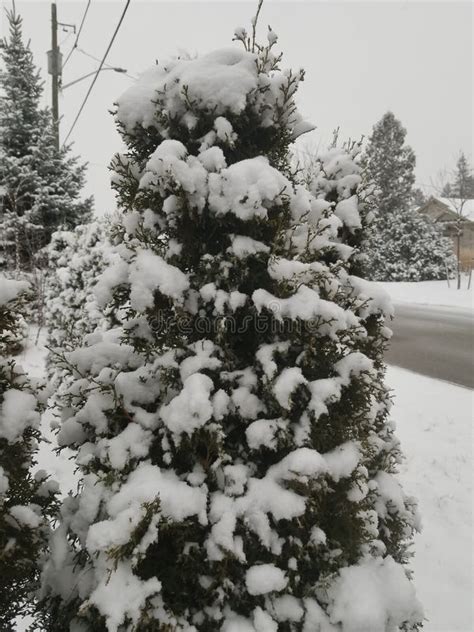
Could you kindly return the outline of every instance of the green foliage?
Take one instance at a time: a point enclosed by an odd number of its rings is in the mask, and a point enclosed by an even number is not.
[[[92,199],[81,201],[80,196],[85,178],[85,165],[80,164],[77,157],[72,156],[69,145],[56,150],[50,110],[40,106],[43,88],[39,73],[34,63],[31,51],[23,42],[22,18],[14,12],[7,12],[10,34],[2,43],[1,56],[4,68],[0,73],[0,84],[2,91],[0,99],[0,228],[2,235],[0,243],[0,254],[3,260],[2,265],[8,268],[32,267],[35,253],[48,242],[53,231],[59,227],[70,228],[89,219],[91,215]]]

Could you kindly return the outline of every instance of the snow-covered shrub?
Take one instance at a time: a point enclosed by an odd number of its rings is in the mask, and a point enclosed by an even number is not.
[[[456,266],[456,258],[453,252],[451,239],[442,234],[442,229],[429,218],[410,207],[394,211],[386,216],[377,214],[369,232],[369,236],[364,249],[368,258],[367,270],[370,278],[376,281],[409,281],[413,282],[443,279],[453,276]]]
[[[11,334],[15,330],[18,311],[21,304],[19,295],[29,287],[25,282],[9,280],[0,275],[0,629],[8,632],[16,630],[14,621],[16,616],[31,609],[32,600],[29,594],[34,588],[38,578],[39,558],[46,545],[48,530],[47,518],[57,486],[42,472],[32,475],[31,470],[39,436],[40,405],[35,387],[19,367],[8,356]]]
[[[392,422],[388,420],[389,397],[383,383],[383,350],[389,335],[384,319],[392,313],[388,298],[374,285],[356,275],[364,219],[358,208],[359,169],[352,149],[331,148],[321,159],[322,167],[311,192],[294,180],[287,151],[295,138],[311,128],[296,111],[295,94],[303,72],[280,71],[273,30],[268,33],[269,46],[253,46],[242,28],[235,35],[246,46],[220,50],[196,59],[181,59],[153,67],[118,100],[116,117],[128,151],[114,160],[114,182],[123,211],[124,240],[116,246],[121,259],[105,271],[94,291],[102,304],[120,308],[124,316],[118,328],[88,335],[86,345],[67,354],[67,362],[75,367],[75,380],[66,395],[59,443],[74,448],[84,477],[81,493],[65,502],[43,574],[44,608],[51,613],[51,630],[91,632],[316,632],[416,630],[422,614],[405,566],[412,534],[418,525],[414,500],[404,494],[395,475],[400,453]]]
[[[51,375],[57,368],[60,354],[81,344],[85,335],[95,330],[97,326],[106,326],[106,317],[99,309],[94,297],[93,290],[103,270],[112,262],[112,247],[109,240],[110,219],[102,218],[87,224],[81,225],[70,231],[58,231],[54,233],[45,253],[48,262],[44,298],[44,320],[48,330],[47,343],[50,351],[48,358],[48,370]]]

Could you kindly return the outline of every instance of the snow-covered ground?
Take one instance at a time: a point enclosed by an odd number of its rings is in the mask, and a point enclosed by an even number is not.
[[[424,605],[427,619],[424,632],[472,632],[474,624],[472,606],[473,585],[472,546],[472,427],[473,391],[465,388],[419,375],[399,368],[389,367],[387,380],[395,395],[393,414],[406,457],[400,476],[406,491],[418,498],[425,530],[415,540],[416,557],[412,563],[418,595]],[[58,456],[52,450],[53,444],[44,444],[40,450],[39,467],[49,470],[60,482],[63,494],[77,486],[72,464],[64,452]],[[31,332],[29,346],[19,359],[25,370],[39,376],[42,372],[45,353],[41,345],[45,335],[40,336],[39,346],[34,345],[35,332]],[[49,412],[43,419],[43,426],[46,436],[53,441],[49,426],[52,416]],[[26,628],[19,623],[18,631]]]
[[[472,632],[474,625],[472,605],[473,601],[472,436],[473,391],[465,388],[410,372],[396,367],[389,367],[387,380],[395,394],[393,414],[406,459],[402,467],[401,478],[406,491],[418,498],[424,531],[415,539],[415,557],[413,565],[418,596],[424,605],[428,621],[424,628],[425,632]]]
[[[463,275],[461,289],[456,290],[456,280],[451,280],[449,288],[446,281],[399,282],[384,282],[380,284],[389,294],[395,304],[400,303],[406,303],[437,306],[441,306],[474,310],[474,277],[471,282],[471,288],[467,290],[468,282],[468,277]]]

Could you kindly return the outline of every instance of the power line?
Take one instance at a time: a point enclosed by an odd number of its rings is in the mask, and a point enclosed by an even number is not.
[[[74,128],[82,112],[91,93],[99,74],[103,67],[107,57],[124,19],[127,11],[130,4],[131,0],[127,0],[125,6],[118,23],[107,48],[98,68],[94,76],[84,99],[73,123],[65,139],[64,143],[66,143]]]
[[[80,35],[91,3],[91,0],[88,0],[87,5],[85,9],[75,41],[62,66],[62,70],[65,67],[72,54],[77,47]]]

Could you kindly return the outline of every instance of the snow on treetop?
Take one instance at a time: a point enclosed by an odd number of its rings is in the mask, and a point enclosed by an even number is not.
[[[249,105],[262,116],[262,126],[280,125],[289,127],[293,139],[315,128],[293,108],[288,108],[284,113],[285,87],[291,96],[295,93],[299,82],[304,78],[302,69],[294,74],[289,71],[279,72],[275,67],[276,59],[270,49],[276,41],[276,37],[270,37],[269,46],[256,53],[236,47],[219,49],[201,57],[191,58],[175,58],[162,64],[157,64],[143,73],[135,84],[126,91],[117,101],[117,119],[123,126],[126,133],[131,134],[136,126],[146,128],[155,127],[166,137],[166,117],[173,118],[191,130],[196,127],[198,110],[212,113],[220,123],[215,130],[208,131],[215,136],[223,137],[223,114],[240,115]],[[227,124],[228,141],[232,142],[232,128]]]
[[[117,118],[130,131],[137,124],[147,127],[153,125],[156,108],[155,102],[158,93],[164,93],[165,109],[175,115],[184,114],[187,110],[186,98],[191,102],[196,102],[200,108],[214,110],[217,115],[229,111],[237,115],[245,108],[248,94],[257,88],[256,55],[237,48],[220,49],[196,59],[175,59],[163,65],[157,65],[144,72],[135,85],[128,89],[118,100]]]

